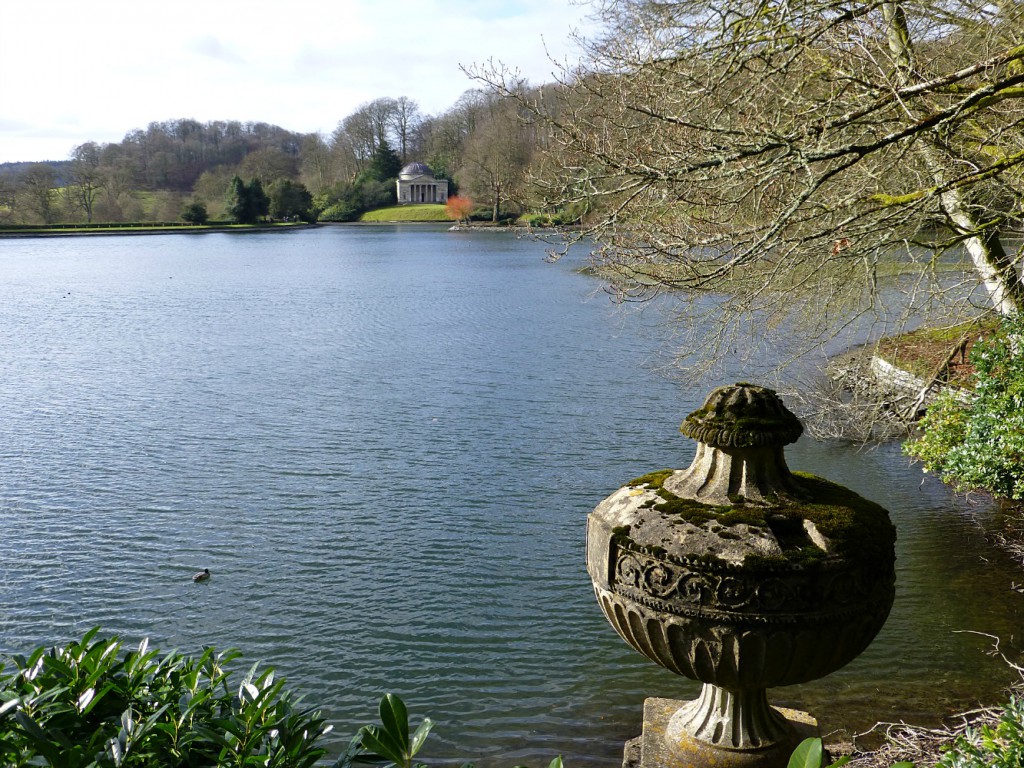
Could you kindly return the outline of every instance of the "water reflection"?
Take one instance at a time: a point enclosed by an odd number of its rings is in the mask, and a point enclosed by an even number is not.
[[[437,719],[432,756],[539,764],[562,752],[574,765],[619,763],[622,740],[638,733],[644,695],[691,696],[696,689],[636,655],[608,627],[594,602],[582,560],[584,516],[611,490],[648,470],[688,464],[694,447],[677,433],[680,419],[704,397],[653,369],[668,342],[659,307],[619,312],[570,260],[546,265],[540,245],[503,236],[414,228],[324,228],[287,237],[183,236],[4,242],[0,267],[0,526],[0,650],[19,650],[77,635],[96,623],[133,641],[147,635],[164,648],[236,647],[275,666],[335,723],[339,741],[375,716],[376,699],[386,690],[402,694],[415,714]],[[989,632],[1015,645],[1024,597],[1009,588],[1015,571],[986,541],[992,510],[966,507],[912,470],[891,445],[869,452],[804,440],[791,449],[790,465],[840,481],[891,508],[899,531],[897,602],[884,633],[860,660],[821,682],[772,694],[815,711],[827,727],[865,728],[879,717],[917,719],[994,697],[1010,675],[984,653],[989,641],[960,630]],[[206,566],[215,576],[197,589],[190,575]]]

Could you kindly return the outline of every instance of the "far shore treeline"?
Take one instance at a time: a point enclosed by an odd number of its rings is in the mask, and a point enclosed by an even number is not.
[[[449,180],[451,190],[476,202],[475,218],[501,219],[532,209],[526,190],[526,172],[537,145],[537,136],[512,99],[482,90],[469,90],[441,115],[424,115],[410,97],[379,98],[364,104],[342,120],[330,136],[298,133],[262,122],[169,120],[129,131],[120,142],[104,144],[89,141],[74,148],[68,160],[0,163],[0,225],[112,222],[190,221],[241,221],[237,212],[257,210],[274,219],[352,221],[368,210],[395,204],[395,179],[404,164],[415,161],[427,163],[437,177]]]

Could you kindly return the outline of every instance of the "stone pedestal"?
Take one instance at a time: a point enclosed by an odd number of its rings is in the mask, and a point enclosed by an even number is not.
[[[885,509],[843,487],[808,474],[789,472],[783,448],[800,437],[803,427],[773,390],[746,383],[716,389],[683,423],[680,431],[699,442],[690,468],[658,470],[635,479],[602,501],[587,518],[587,567],[601,611],[623,639],[639,652],[674,673],[705,683],[699,698],[692,702],[647,699],[642,736],[627,746],[626,761],[637,768],[787,768],[792,751],[803,739],[819,735],[816,721],[806,713],[771,706],[766,693],[769,688],[810,682],[843,667],[867,647],[884,624],[895,595],[895,530]]]
[[[692,738],[683,732],[675,739],[665,738],[672,716],[689,702],[662,698],[647,698],[644,704],[643,732],[641,736],[627,743],[624,754],[623,768],[786,768],[791,753],[803,739],[820,736],[816,719],[806,712],[778,707],[773,708],[787,723],[791,736],[784,741],[759,749],[734,750],[718,748]]]

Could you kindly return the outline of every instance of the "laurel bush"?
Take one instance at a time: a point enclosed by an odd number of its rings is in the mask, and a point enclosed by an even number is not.
[[[284,681],[254,665],[237,687],[232,686],[226,666],[239,657],[236,651],[220,653],[211,648],[194,658],[171,652],[162,656],[145,641],[136,649],[124,650],[118,637],[103,639],[94,628],[80,640],[61,648],[38,648],[27,657],[13,654],[0,664],[0,765],[12,768],[45,765],[67,768],[226,766],[261,766],[267,768],[309,768],[326,753],[318,742],[330,730],[318,711],[299,708],[299,700],[283,690]]]
[[[993,726],[986,725],[978,729],[968,729],[957,737],[951,745],[947,747],[937,764],[937,768],[1021,768],[1024,764],[1024,700],[1014,695],[1005,706],[997,723]]]
[[[1024,341],[1024,317],[1016,316],[1004,320],[999,332],[974,344],[970,357],[975,369],[973,397],[968,404],[963,404],[947,390],[937,398],[919,424],[921,434],[904,445],[905,453],[923,462],[924,470],[939,473],[943,480],[960,490],[982,490],[1007,499],[1024,500]]]

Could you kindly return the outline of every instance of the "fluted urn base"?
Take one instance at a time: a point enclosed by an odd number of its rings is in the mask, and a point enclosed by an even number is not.
[[[668,725],[667,735],[671,739],[682,738],[683,733],[717,748],[737,750],[761,749],[789,740],[792,731],[784,716],[768,704],[766,691],[762,689],[751,691],[731,691],[705,682],[699,698],[684,705],[672,717]]]
[[[638,749],[627,750],[624,768],[752,768],[786,768],[793,749],[805,738],[820,736],[817,721],[806,712],[770,706],[773,733],[777,739],[755,748],[730,748],[695,737],[682,727],[680,721],[690,719],[694,712],[708,710],[708,700],[717,701],[711,708],[715,708],[725,703],[718,691],[709,693],[706,686],[700,698],[690,702],[659,698],[645,699],[644,710],[643,734],[637,741]],[[713,722],[714,716],[702,719]]]

